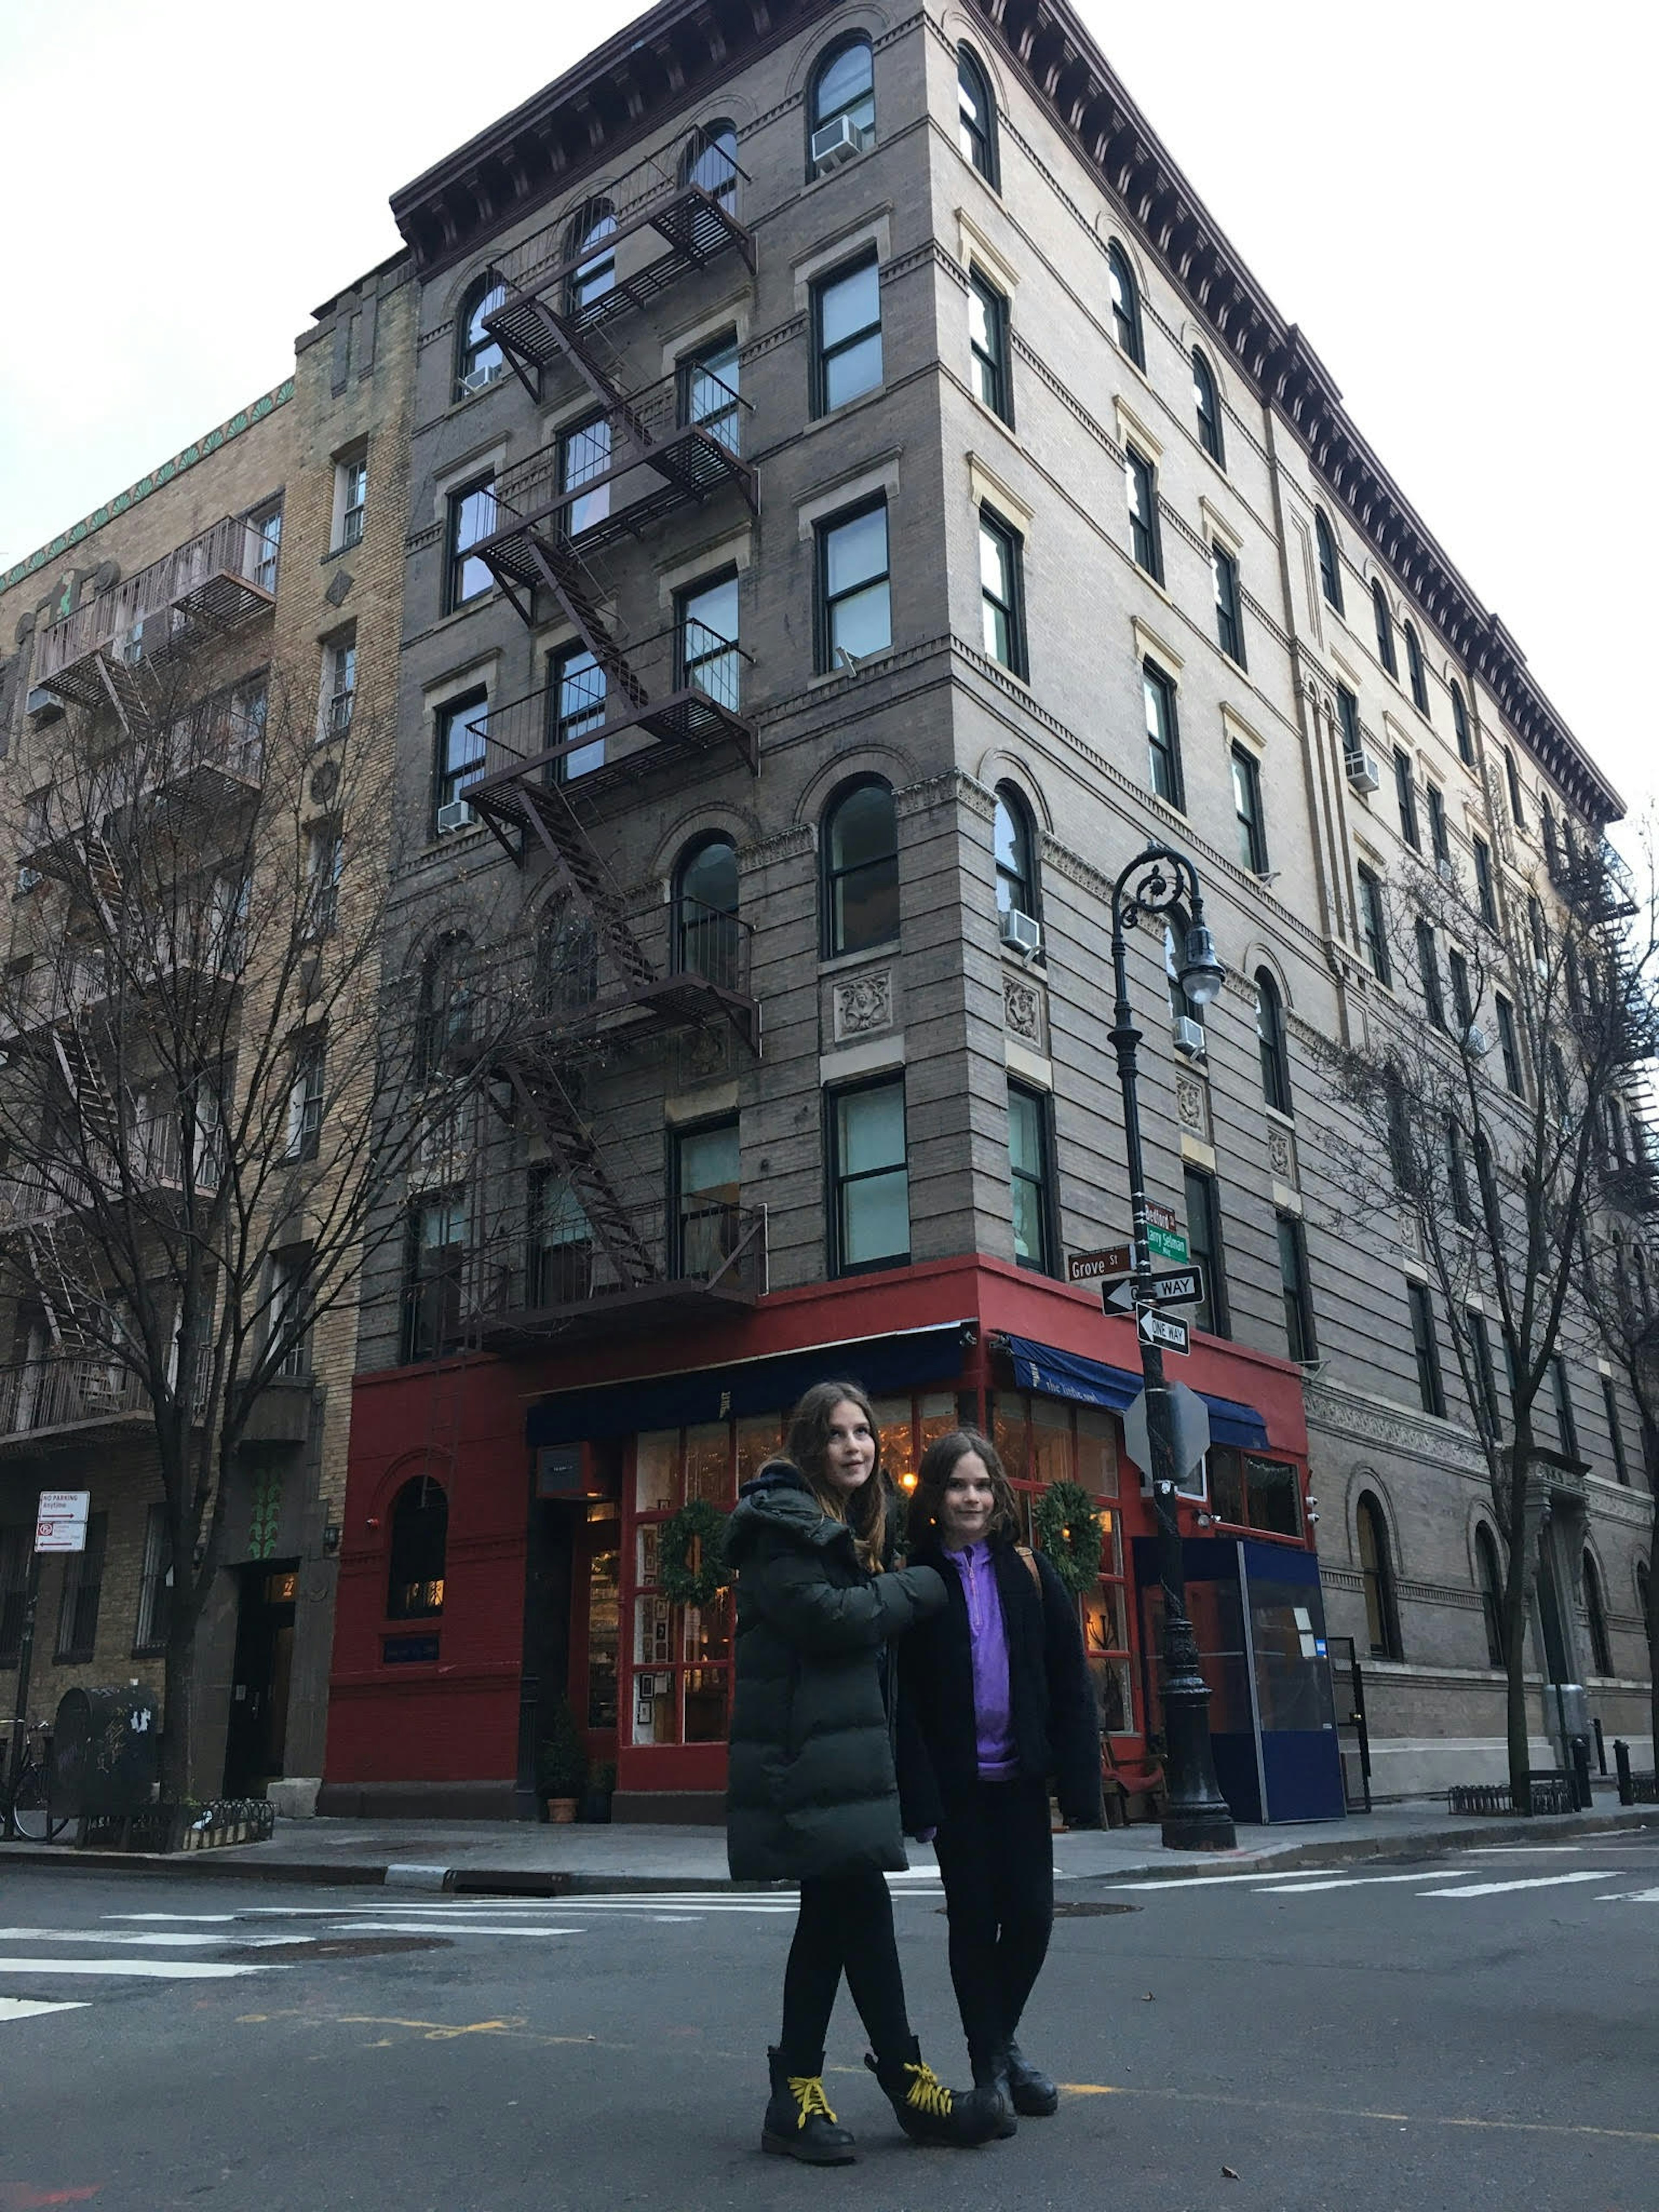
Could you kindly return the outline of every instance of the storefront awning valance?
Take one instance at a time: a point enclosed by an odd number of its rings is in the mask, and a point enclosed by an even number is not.
[[[855,1381],[872,1397],[957,1380],[962,1370],[966,1322],[955,1323],[842,1342],[672,1375],[556,1393],[532,1406],[526,1418],[526,1440],[531,1447],[601,1439],[728,1419],[787,1413],[811,1384],[830,1378]]]
[[[995,1340],[994,1346],[1011,1361],[1017,1387],[1121,1413],[1142,1390],[1142,1377],[1138,1374],[1012,1334]],[[1250,1405],[1200,1392],[1209,1410],[1212,1443],[1254,1450],[1267,1449],[1269,1441],[1262,1416]]]

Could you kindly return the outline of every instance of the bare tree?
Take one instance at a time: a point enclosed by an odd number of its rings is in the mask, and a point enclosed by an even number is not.
[[[1625,1111],[1630,1084],[1659,1043],[1659,909],[1650,881],[1639,903],[1617,858],[1601,844],[1555,849],[1551,871],[1500,911],[1491,877],[1470,900],[1453,869],[1415,868],[1379,890],[1373,957],[1389,969],[1398,995],[1371,994],[1365,1034],[1327,1052],[1329,1077],[1352,1122],[1328,1139],[1338,1209],[1350,1219],[1386,1222],[1417,1251],[1445,1310],[1465,1399],[1486,1470],[1503,1555],[1502,1619],[1509,1771],[1517,1807],[1530,1807],[1526,1635],[1539,1561],[1539,1534],[1552,1486],[1580,1483],[1583,1466],[1545,1438],[1553,1367],[1568,1331],[1583,1330],[1591,1225],[1626,1202],[1639,1130]],[[1493,1335],[1509,1381],[1506,1423],[1495,1373]]]
[[[443,1144],[483,1079],[445,1053],[459,1011],[421,1012],[381,974],[391,812],[390,733],[359,702],[319,733],[314,710],[265,680],[187,700],[182,671],[161,663],[118,671],[105,709],[76,706],[47,732],[41,779],[11,826],[27,895],[15,902],[12,956],[0,981],[0,1293],[15,1301],[21,1359],[4,1375],[9,1426],[39,1427],[125,1410],[150,1419],[173,1571],[165,1640],[164,1794],[179,1802],[203,1784],[198,1747],[199,1630],[224,1548],[241,1446],[257,1403],[276,1378],[305,1378],[313,1331],[350,1305],[367,1257],[401,1222],[396,1197],[416,1153]]]

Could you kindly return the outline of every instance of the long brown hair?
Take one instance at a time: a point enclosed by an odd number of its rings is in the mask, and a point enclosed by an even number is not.
[[[1012,1538],[1018,1534],[1019,1516],[1015,1496],[997,1448],[989,1437],[976,1430],[963,1427],[936,1438],[923,1454],[908,1510],[908,1536],[912,1548],[940,1540],[945,1491],[958,1462],[970,1452],[980,1456],[989,1475],[993,1495],[993,1510],[986,1529],[987,1538]]]
[[[880,1571],[885,1550],[891,1485],[881,1462],[879,1431],[872,1403],[859,1384],[828,1380],[811,1387],[801,1397],[789,1419],[785,1448],[787,1455],[803,1475],[825,1516],[843,1522],[851,1528],[861,1562],[870,1572]],[[839,1404],[851,1401],[861,1411],[876,1445],[876,1457],[868,1480],[854,1492],[842,1492],[830,1481],[827,1470],[827,1451],[833,1413]]]

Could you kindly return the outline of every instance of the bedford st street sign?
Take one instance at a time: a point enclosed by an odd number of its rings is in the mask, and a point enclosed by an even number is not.
[[[1180,1270],[1152,1276],[1145,1291],[1131,1279],[1115,1282],[1103,1291],[1103,1304],[1107,1312],[1127,1315],[1139,1304],[1161,1307],[1203,1302],[1204,1285],[1201,1268],[1195,1265]]]

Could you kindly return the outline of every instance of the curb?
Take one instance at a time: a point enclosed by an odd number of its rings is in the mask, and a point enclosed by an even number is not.
[[[302,1886],[379,1887],[477,1896],[662,1895],[688,1890],[743,1893],[792,1893],[793,1885],[732,1881],[728,1876],[629,1875],[569,1870],[459,1866],[402,1862],[260,1862],[240,1856],[255,1845],[173,1855],[0,1845],[0,1875],[8,1866],[42,1866],[77,1874],[142,1872],[167,1876],[201,1876]],[[1069,1882],[1112,1886],[1128,1881],[1191,1881],[1226,1875],[1262,1875],[1453,1852],[1482,1845],[1532,1839],[1540,1832],[1535,1820],[1471,1822],[1450,1833],[1437,1829],[1290,1846],[1282,1850],[1219,1855],[1209,1863],[1152,1861],[1060,1875]],[[1553,1838],[1659,1827],[1659,1809],[1549,1816],[1547,1833]]]

